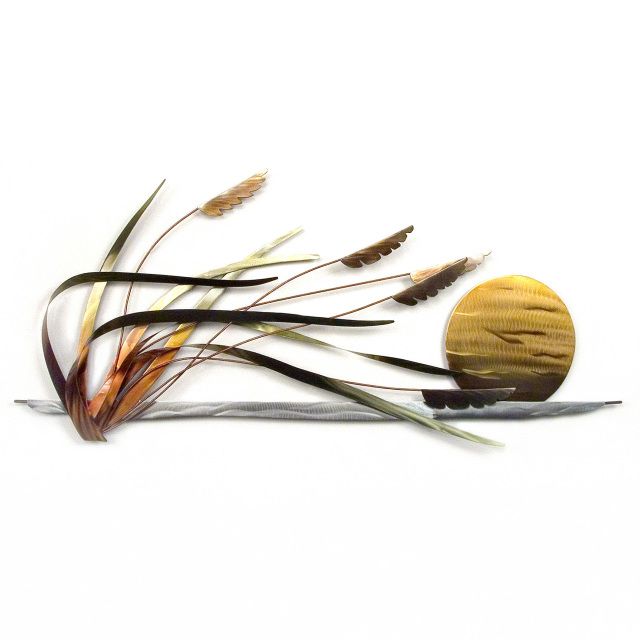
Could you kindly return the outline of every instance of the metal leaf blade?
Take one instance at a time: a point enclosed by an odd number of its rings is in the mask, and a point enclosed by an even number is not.
[[[127,326],[146,325],[162,323],[204,323],[219,322],[226,323],[231,322],[235,324],[246,322],[264,321],[344,327],[367,327],[391,324],[394,320],[358,320],[278,312],[237,311],[233,310],[175,309],[165,309],[157,311],[136,312],[115,317],[98,327],[92,334],[89,340],[91,342],[112,331]]]
[[[454,377],[460,373],[450,369],[435,366],[420,362],[402,358],[356,351],[352,350],[308,336],[297,331],[291,330],[283,330],[279,327],[263,322],[258,323],[243,323],[243,326],[267,334],[272,334],[276,337],[302,342],[313,346],[334,349],[393,366],[405,369],[433,375]]]
[[[165,182],[164,179],[153,192],[129,220],[111,247],[101,267],[100,271],[112,271],[118,259],[127,240],[142,216],[146,211]],[[78,351],[80,351],[94,328],[96,319],[102,296],[106,287],[106,283],[100,282],[95,284],[91,292],[86,306],[81,325],[81,330],[78,345]]]
[[[503,446],[502,443],[468,432],[420,414],[405,406],[401,406],[337,380],[284,362],[263,354],[238,347],[227,347],[223,345],[208,344],[189,345],[199,349],[203,348],[214,351],[224,351],[229,354],[249,361],[309,385],[332,392],[356,401],[386,414],[424,426],[434,430],[477,443],[493,446]]]

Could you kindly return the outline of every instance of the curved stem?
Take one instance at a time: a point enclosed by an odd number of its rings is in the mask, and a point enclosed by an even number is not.
[[[205,350],[222,331],[221,330],[203,346],[199,350],[197,354],[193,358],[194,361],[186,366],[179,372],[170,378],[157,388],[141,399],[139,404],[118,420],[117,425],[137,415],[146,409],[150,402],[154,402],[181,378],[188,370],[205,362],[215,359],[229,350],[257,340],[272,336],[284,331],[302,328],[309,326],[306,322],[268,334],[264,334],[251,337],[229,346],[205,358],[201,358],[201,355]],[[392,296],[387,296],[378,300],[345,312],[330,317],[333,318],[339,318],[374,306],[384,302],[392,298]],[[131,388],[140,382],[140,381],[153,370],[147,372],[138,380],[133,383]],[[223,329],[232,324],[228,323]]]
[[[328,292],[336,291],[353,287],[366,285],[403,277],[409,276],[410,272],[398,274],[389,276],[342,285],[328,288],[320,289],[284,297],[277,298],[255,303],[251,306],[253,307],[295,299]]]
[[[148,249],[136,267],[135,272],[138,272],[142,267],[150,255],[162,240],[179,225],[199,210],[195,208],[174,222],[158,236]],[[117,366],[118,361],[119,361],[124,339],[124,328],[121,328],[118,346],[114,362]],[[127,312],[134,283],[130,283],[125,299],[123,310],[123,314],[124,316]]]
[[[336,263],[340,262],[340,259],[334,259],[334,260],[309,268],[292,276],[281,282],[260,296],[249,305],[236,310],[249,310],[254,306],[260,303],[265,298],[289,283],[303,276]],[[197,358],[204,352],[205,348],[220,336],[233,323],[227,323],[210,338],[202,349],[196,355]],[[191,368],[189,364],[183,371],[182,373],[184,373]],[[172,382],[169,386],[172,386]]]
[[[282,301],[300,298],[312,295],[360,286],[366,285],[399,278],[409,276],[409,272],[405,273],[397,274],[374,279],[357,282],[324,289],[316,290],[293,295],[260,302],[253,304],[252,307],[261,306]],[[169,333],[154,340],[146,346],[150,346],[166,339],[170,338],[182,329],[174,329]],[[219,332],[213,337],[212,342],[221,333]],[[238,308],[235,310],[243,310],[248,308]]]
[[[165,368],[182,361],[190,361],[197,360],[197,364],[203,364],[207,362],[224,362],[238,364],[244,364],[254,366],[260,366],[259,364],[244,360],[224,358],[217,357],[226,350],[223,350],[211,356],[198,356],[177,358],[171,361],[162,363],[153,367],[143,374],[140,379],[157,371]],[[406,387],[376,384],[338,378],[334,378],[336,381],[355,386],[405,392],[421,392],[423,388],[417,387]],[[154,398],[150,398],[143,401],[146,405],[144,408],[137,407],[131,410],[131,416],[126,416],[115,424],[109,426],[107,430],[114,428],[123,422],[136,417],[158,399],[159,395]],[[166,384],[183,373],[180,372],[165,382]],[[136,379],[131,385],[127,391],[134,387],[139,382]],[[153,392],[156,393],[161,392],[162,387]],[[243,343],[239,343],[233,346],[238,346]]]

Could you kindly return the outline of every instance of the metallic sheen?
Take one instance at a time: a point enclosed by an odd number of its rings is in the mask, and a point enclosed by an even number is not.
[[[461,388],[517,387],[510,400],[546,400],[560,387],[570,369],[575,349],[575,336],[573,323],[567,308],[557,294],[544,284],[528,277],[513,275],[488,281],[476,287],[463,297],[452,313],[446,333],[446,351],[449,367],[464,373],[454,379]]]
[[[393,421],[397,418],[355,402],[299,402],[275,401],[268,402],[246,401],[193,402],[154,402],[138,419],[145,420],[195,418],[228,418],[289,419],[293,420],[341,422],[368,421]],[[430,409],[421,402],[398,403],[403,407],[419,413],[426,417],[439,419],[520,419],[563,416],[585,413],[615,404],[602,401],[585,402],[500,402],[488,407],[457,410],[445,409]],[[29,400],[15,401],[41,413],[62,415],[66,412],[61,402],[54,400]]]

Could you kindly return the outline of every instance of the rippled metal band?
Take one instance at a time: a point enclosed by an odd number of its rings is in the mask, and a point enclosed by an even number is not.
[[[156,402],[138,419],[156,419],[202,417],[227,417],[348,422],[361,421],[393,421],[397,419],[354,402],[286,402],[229,401],[225,402]],[[591,402],[504,402],[479,409],[471,408],[459,410],[443,409],[433,411],[420,402],[398,403],[402,406],[420,413],[426,417],[438,419],[515,419],[568,415],[590,412],[605,406],[606,402],[595,401]],[[61,402],[53,400],[28,400],[23,402],[29,407],[42,413],[53,414],[66,414]]]

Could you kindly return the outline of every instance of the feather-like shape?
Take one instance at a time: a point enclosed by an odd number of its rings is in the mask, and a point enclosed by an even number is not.
[[[448,408],[452,409],[481,408],[506,399],[515,391],[515,388],[498,388],[496,389],[471,389],[467,390],[455,389],[422,389],[421,391],[426,405],[434,409],[441,409]]]
[[[266,171],[264,172],[255,174],[237,185],[203,204],[198,209],[203,213],[210,216],[222,216],[224,211],[228,210],[240,204],[243,200],[252,196],[263,184],[266,178]]]
[[[382,240],[342,258],[339,260],[346,266],[352,268],[357,268],[377,262],[384,256],[388,255],[394,250],[399,248],[402,243],[406,240],[408,234],[414,230],[413,224]]]
[[[453,264],[457,261],[451,261],[449,262],[440,264],[433,267],[415,271],[410,274],[410,276],[414,283],[418,283],[430,276]],[[490,253],[485,254],[479,254],[475,256],[468,256],[465,265],[465,273],[475,270],[485,259]]]
[[[439,291],[449,286],[461,275],[465,272],[465,266],[468,258],[462,258],[428,277],[416,284],[392,296],[395,301],[410,306],[416,305],[418,300],[424,301],[428,298],[436,296]]]

